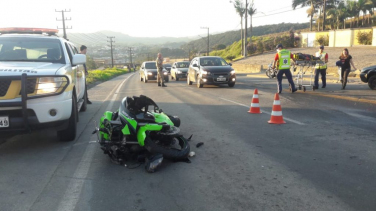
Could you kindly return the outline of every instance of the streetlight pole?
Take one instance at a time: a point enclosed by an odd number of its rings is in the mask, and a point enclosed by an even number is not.
[[[209,27],[201,27],[201,29],[207,29],[207,56],[209,56]]]

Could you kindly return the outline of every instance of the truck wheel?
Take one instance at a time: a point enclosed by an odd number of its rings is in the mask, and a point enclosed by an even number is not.
[[[376,75],[375,75],[371,77],[370,77],[368,81],[368,86],[369,84],[370,89],[375,90],[376,90]]]
[[[68,128],[65,129],[57,132],[57,135],[60,141],[65,142],[67,142],[75,140],[76,135],[77,131],[78,112],[77,109],[77,101],[75,96],[73,96],[72,99],[72,112],[70,117],[68,121]]]
[[[83,112],[87,110],[87,97],[88,99],[87,94],[87,88],[85,84],[85,91],[83,99],[84,101],[80,109],[80,112]]]

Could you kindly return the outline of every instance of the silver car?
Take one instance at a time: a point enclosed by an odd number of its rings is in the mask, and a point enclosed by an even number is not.
[[[140,68],[140,73],[139,71],[140,76],[140,80],[142,83],[142,81],[146,83],[150,80],[157,80],[157,75],[158,75],[157,71],[156,62],[154,61],[149,61],[147,62],[143,62]],[[164,69],[163,68],[164,81],[167,82],[169,81],[168,72]]]
[[[182,62],[176,62],[172,65],[171,72],[171,79],[174,79],[174,77],[176,81],[179,81],[180,78],[186,78],[190,62],[188,61],[184,61]]]

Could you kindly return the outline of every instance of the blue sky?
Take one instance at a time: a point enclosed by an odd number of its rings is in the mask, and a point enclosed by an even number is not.
[[[36,0],[32,1],[28,0],[3,0],[1,4],[3,9],[0,15],[0,27],[37,27],[52,28],[61,27],[62,23],[56,21],[56,18],[61,18],[61,14],[55,12],[55,9],[69,9],[72,11],[66,14],[67,17],[71,17],[72,21],[67,21],[67,26],[74,27],[67,32],[95,32],[101,30],[109,30],[121,32],[132,36],[149,37],[158,37],[162,36],[177,37],[195,36],[206,33],[205,29],[200,29],[201,25],[210,27],[210,32],[222,32],[231,30],[240,29],[240,18],[236,13],[232,3],[228,0],[104,0]],[[292,0],[254,0],[254,4],[259,12],[255,17],[253,21],[254,26],[287,22],[295,23],[308,22],[309,20],[306,13],[306,8],[290,11]],[[290,12],[273,15],[272,14],[288,11]]]

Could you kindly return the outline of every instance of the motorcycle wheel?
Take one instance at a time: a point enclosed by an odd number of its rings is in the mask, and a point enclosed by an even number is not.
[[[267,71],[266,69],[266,74],[271,80],[273,78],[271,74],[271,72],[269,68]]]
[[[187,158],[190,151],[190,146],[188,142],[185,138],[181,136],[175,137],[174,138],[179,144],[181,148],[182,149],[171,148],[167,146],[163,146],[159,144],[158,144],[149,137],[147,136],[144,141],[145,147],[149,152],[157,154],[158,153],[162,154],[165,158],[170,159],[176,160],[183,159]]]

